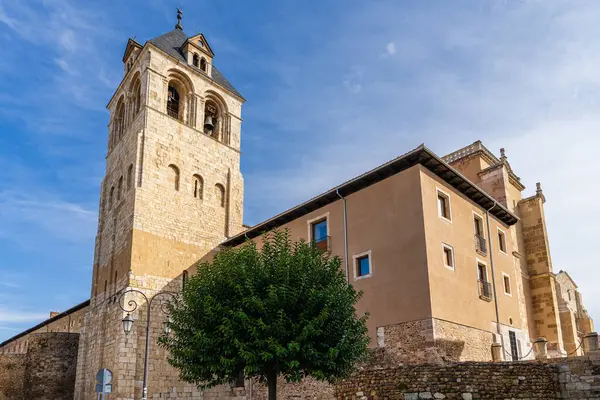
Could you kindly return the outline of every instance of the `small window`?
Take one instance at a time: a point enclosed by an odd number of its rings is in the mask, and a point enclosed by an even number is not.
[[[234,388],[244,388],[245,384],[245,380],[244,373],[243,371],[240,371],[236,377],[235,381],[231,383]]]
[[[443,244],[442,247],[443,247],[443,251],[444,265],[448,268],[454,270],[455,267],[454,260],[453,248],[449,245]]]
[[[324,219],[319,221],[312,223],[311,230],[312,240],[316,243],[318,243],[327,240],[327,235],[328,237],[327,230],[327,219]]]
[[[215,191],[216,201],[221,207],[225,207],[225,191],[224,187],[220,184],[216,184],[215,187]]]
[[[438,190],[437,194],[438,208],[439,216],[447,220],[451,220],[450,204],[450,200],[448,195]]]
[[[506,242],[505,233],[499,230],[498,231],[498,242],[499,250],[502,252],[506,254]]]
[[[205,59],[203,57],[200,61],[200,69],[205,72],[207,71],[207,63]]]
[[[504,273],[503,274],[503,279],[504,293],[507,295],[512,295],[510,279],[510,276]]]
[[[199,67],[199,58],[198,54],[194,54],[193,57],[193,66],[198,67]]]
[[[180,175],[179,170],[176,166],[171,164],[170,166],[169,164],[170,173],[169,182],[176,191],[179,191],[179,185]]]
[[[478,276],[479,280],[483,282],[487,282],[487,269],[485,264],[479,263],[478,264]]]
[[[569,290],[567,290],[568,300],[571,301],[571,291]]]
[[[193,176],[193,180],[194,184],[193,193],[194,197],[198,199],[202,199],[203,197],[203,180],[201,176],[197,174]]]
[[[475,235],[477,235],[479,237],[484,237],[483,228],[483,223],[482,218],[477,215],[474,215],[474,229]]]
[[[133,164],[132,164],[128,167],[127,178],[127,188],[128,190],[132,188],[133,186]]]
[[[182,289],[184,290],[186,286],[188,278],[188,271],[183,271],[182,276]]]
[[[371,271],[370,258],[368,254],[366,255],[360,256],[355,259],[356,261],[356,277],[358,278],[367,276],[371,274]]]
[[[119,179],[118,183],[117,196],[117,201],[119,201],[122,199],[123,185],[123,178],[122,175]]]

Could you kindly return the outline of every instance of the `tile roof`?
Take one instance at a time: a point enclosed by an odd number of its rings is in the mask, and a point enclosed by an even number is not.
[[[182,46],[189,37],[180,29],[175,29],[169,32],[148,41],[158,48],[162,50],[179,61],[186,63],[188,62],[181,50]],[[209,77],[218,84],[222,86],[237,96],[243,99],[243,97],[213,64],[212,69],[212,76]]]

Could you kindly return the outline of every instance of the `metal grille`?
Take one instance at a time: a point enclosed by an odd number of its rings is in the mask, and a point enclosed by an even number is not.
[[[478,280],[479,291],[479,295],[481,299],[483,299],[489,302],[492,298],[492,290],[491,285],[488,281]]]
[[[475,247],[478,252],[485,254],[487,254],[487,246],[486,239],[482,236],[476,234],[474,235],[475,239]]]

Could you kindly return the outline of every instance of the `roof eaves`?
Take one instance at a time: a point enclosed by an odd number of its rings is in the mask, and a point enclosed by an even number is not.
[[[299,205],[285,211],[233,237],[222,243],[223,246],[234,246],[240,244],[247,239],[251,239],[324,206],[338,200],[338,195],[347,196],[404,170],[418,163],[429,169],[483,208],[488,210],[507,225],[514,225],[519,219],[493,198],[475,185],[439,157],[423,144],[415,149],[382,165],[331,189]]]

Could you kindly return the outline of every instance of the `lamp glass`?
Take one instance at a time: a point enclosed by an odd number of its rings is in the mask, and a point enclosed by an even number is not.
[[[123,324],[123,329],[126,334],[130,333],[133,323],[134,322],[132,317],[131,317],[130,313],[126,313],[128,314],[123,318],[122,322]]]

